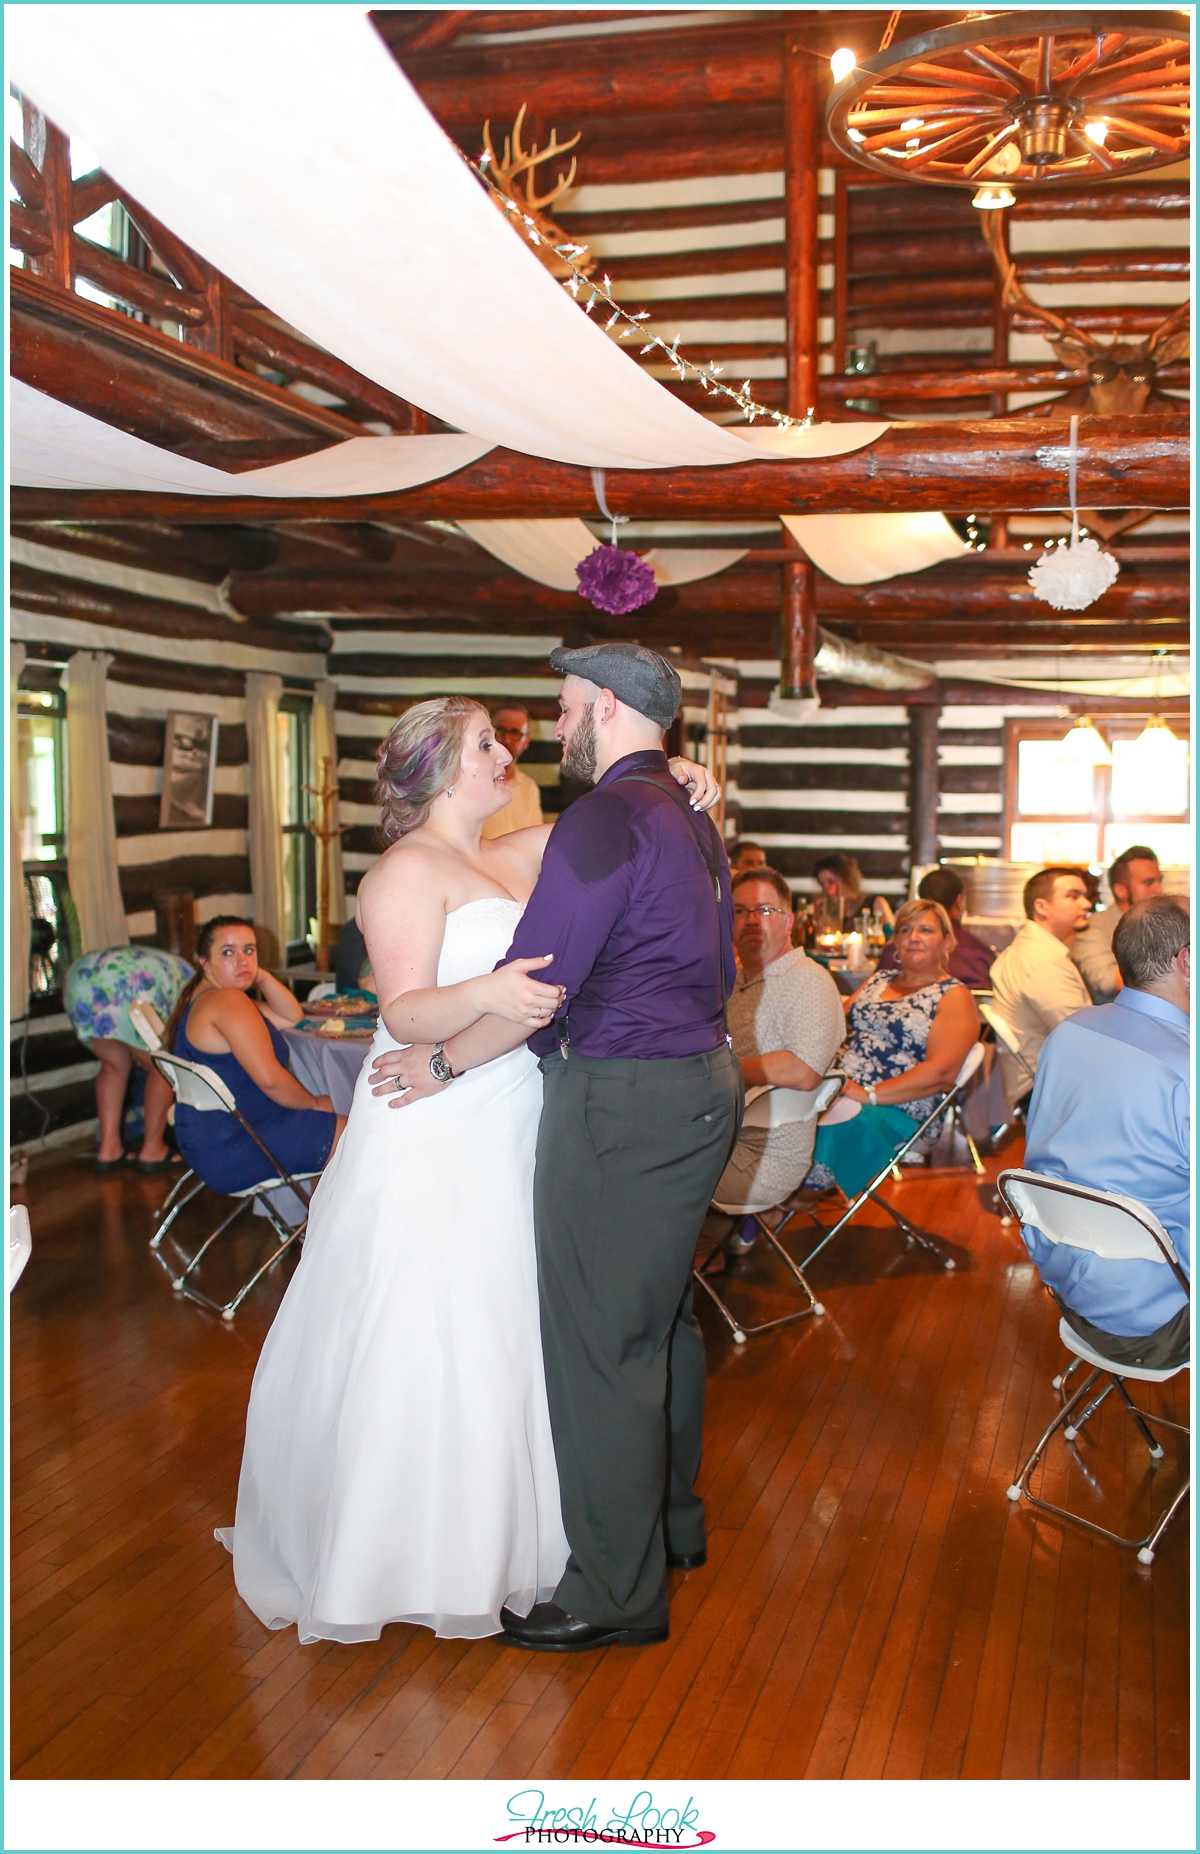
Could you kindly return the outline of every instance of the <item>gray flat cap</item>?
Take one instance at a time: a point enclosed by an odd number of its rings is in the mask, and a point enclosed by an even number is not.
[[[551,667],[561,675],[573,674],[612,691],[618,700],[646,716],[664,729],[670,726],[678,711],[683,696],[679,675],[668,661],[653,651],[631,642],[597,643],[576,649],[556,648],[550,654]]]

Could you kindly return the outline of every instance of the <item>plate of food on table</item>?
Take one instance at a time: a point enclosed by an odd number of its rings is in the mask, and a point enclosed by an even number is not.
[[[323,1035],[369,1039],[374,1034],[378,1017],[377,999],[374,994],[363,992],[348,992],[308,1001],[304,1004],[305,1016],[295,1028]]]

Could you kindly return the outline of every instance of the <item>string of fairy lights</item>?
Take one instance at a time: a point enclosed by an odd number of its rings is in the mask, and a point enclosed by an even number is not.
[[[727,399],[740,410],[751,424],[758,418],[768,419],[782,429],[800,429],[812,426],[815,408],[810,407],[801,419],[761,404],[753,396],[749,379],[736,386],[720,378],[724,369],[711,360],[706,365],[697,363],[681,351],[679,334],[669,343],[643,326],[651,319],[651,310],[629,311],[612,296],[610,278],[605,274],[599,283],[580,270],[574,260],[584,255],[587,247],[568,242],[561,244],[549,243],[530,214],[523,211],[519,203],[506,194],[489,172],[491,153],[486,149],[477,161],[464,154],[463,159],[533,246],[547,245],[567,267],[570,274],[562,283],[586,314],[608,314],[602,328],[622,342],[640,335],[647,337],[639,353],[643,356],[659,352],[681,381],[696,380],[707,394]]]

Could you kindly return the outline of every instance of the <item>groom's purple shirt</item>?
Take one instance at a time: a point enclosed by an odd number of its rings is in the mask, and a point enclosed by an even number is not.
[[[548,841],[541,874],[508,953],[507,960],[554,953],[554,964],[539,975],[566,988],[571,1050],[591,1058],[671,1059],[714,1050],[726,1038],[723,1002],[735,983],[729,866],[708,818],[687,811],[661,751],[642,751],[622,758],[560,817]],[[528,1039],[531,1051],[543,1056],[559,1049],[561,1025],[557,1022]],[[722,884],[719,917],[713,882],[700,844],[706,832]],[[654,784],[627,775],[655,775]]]

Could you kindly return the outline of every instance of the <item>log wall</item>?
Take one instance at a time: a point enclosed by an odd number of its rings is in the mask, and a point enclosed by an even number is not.
[[[15,538],[11,541],[12,637],[24,643],[30,663],[63,664],[79,648],[112,652],[107,685],[108,733],[121,890],[129,936],[136,942],[155,944],[154,894],[163,889],[191,890],[200,921],[221,912],[248,912],[251,905],[247,836],[248,806],[245,677],[248,670],[275,671],[292,688],[309,688],[324,671],[324,632],[300,625],[235,624],[222,612],[216,586],[179,575],[149,572]],[[81,1049],[55,994],[35,1004],[26,1032],[14,1033],[10,1051],[11,1137],[14,1145],[50,1143],[85,1132],[96,1114],[92,1081],[98,1065]],[[158,830],[166,717],[172,708],[214,714],[220,723],[212,828],[186,831]]]

